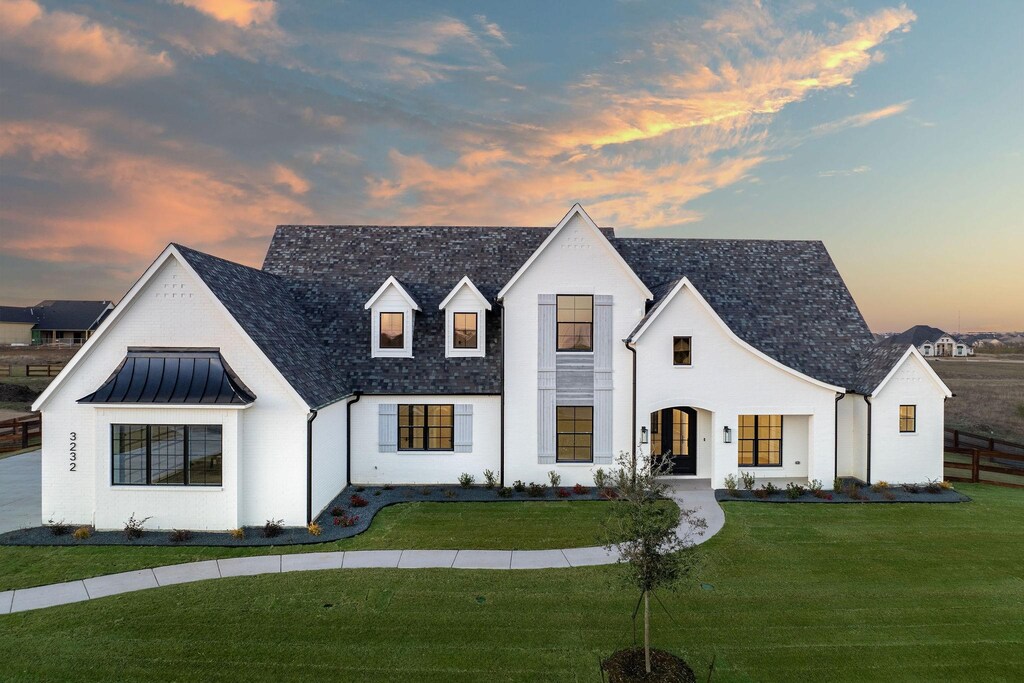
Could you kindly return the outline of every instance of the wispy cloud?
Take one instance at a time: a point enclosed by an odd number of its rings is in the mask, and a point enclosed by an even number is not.
[[[848,169],[841,169],[821,171],[818,174],[819,177],[827,178],[834,177],[847,177],[861,174],[869,172],[871,170],[870,166],[865,165],[861,165]]]
[[[81,14],[62,11],[48,11],[34,0],[0,0],[0,40],[3,58],[67,79],[93,85],[120,83],[169,74],[174,70],[174,63],[166,52],[151,51],[120,30],[92,20]]]
[[[866,112],[856,114],[837,120],[818,125],[812,129],[812,133],[820,135],[832,133],[849,128],[857,128],[867,126],[880,120],[904,113],[909,107],[912,101],[908,100],[903,102]]]

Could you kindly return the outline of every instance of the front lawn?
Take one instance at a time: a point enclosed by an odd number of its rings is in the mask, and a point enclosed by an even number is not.
[[[525,550],[595,546],[601,522],[607,514],[607,502],[579,501],[518,502],[459,503],[417,502],[390,506],[379,511],[367,532],[353,538],[313,545],[234,548],[216,547],[129,547],[125,546],[41,547],[0,546],[0,591],[84,578],[105,574],[183,562],[251,555],[375,549],[516,549]]]
[[[599,680],[598,659],[631,642],[630,618],[637,597],[613,582],[615,567],[533,571],[393,570],[325,571],[218,580],[142,592],[0,618],[0,678],[7,680],[401,680],[405,681],[550,680]],[[675,622],[657,607],[654,612],[654,644],[685,656],[703,681],[714,657],[714,681],[751,680],[1024,680],[1024,492],[981,485],[960,486],[976,502],[952,505],[765,505],[726,503],[726,527],[705,545],[709,563],[697,580],[714,586],[703,591],[695,581],[687,590],[662,596]]]

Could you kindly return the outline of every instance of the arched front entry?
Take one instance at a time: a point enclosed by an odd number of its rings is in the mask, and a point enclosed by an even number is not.
[[[651,457],[670,457],[672,462],[670,473],[674,475],[697,475],[697,414],[695,409],[690,407],[670,407],[651,413]]]

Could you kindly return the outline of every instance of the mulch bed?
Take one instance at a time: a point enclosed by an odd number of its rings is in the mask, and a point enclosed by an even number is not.
[[[620,650],[602,662],[602,668],[612,683],[625,683],[637,681],[656,683],[694,683],[696,679],[693,671],[682,659],[668,652],[652,648],[651,653],[652,670],[649,675],[646,671],[644,649],[639,647]]]
[[[323,532],[318,536],[311,535],[305,527],[284,527],[273,537],[265,537],[262,526],[244,527],[244,538],[234,538],[228,532],[193,531],[187,540],[175,542],[171,540],[171,530],[144,531],[140,538],[128,539],[122,530],[93,531],[89,539],[74,539],[72,533],[78,525],[72,525],[67,534],[55,536],[49,526],[32,527],[0,534],[0,545],[66,546],[107,545],[130,546],[204,546],[233,547],[319,544],[356,536],[368,528],[377,512],[387,506],[411,502],[486,502],[600,500],[600,490],[591,486],[585,494],[574,494],[572,487],[564,487],[570,496],[558,497],[557,490],[546,486],[543,496],[529,496],[528,491],[511,493],[506,497],[499,496],[497,490],[476,486],[464,489],[457,485],[431,485],[427,486],[398,486],[386,488],[382,486],[349,486],[340,493],[316,520]],[[345,516],[357,518],[351,526],[335,525],[334,508],[343,511]],[[366,506],[352,506],[353,496],[359,496],[366,501]]]
[[[950,503],[971,502],[969,497],[952,489],[942,489],[934,493],[926,491],[924,486],[920,486],[917,493],[909,492],[900,486],[892,486],[884,490],[876,491],[866,485],[858,489],[857,497],[852,497],[847,491],[822,491],[823,497],[817,497],[806,491],[797,498],[789,498],[785,489],[766,497],[760,497],[753,491],[739,489],[733,493],[726,489],[716,489],[715,499],[720,502],[737,501],[767,503]]]

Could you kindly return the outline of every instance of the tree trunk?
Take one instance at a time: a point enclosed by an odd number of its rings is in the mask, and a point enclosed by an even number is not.
[[[646,673],[650,674],[652,669],[651,664],[650,641],[650,614],[649,591],[644,591],[644,637],[645,665]]]

